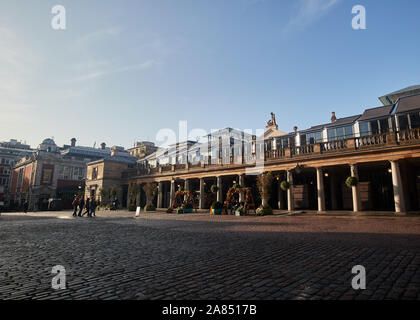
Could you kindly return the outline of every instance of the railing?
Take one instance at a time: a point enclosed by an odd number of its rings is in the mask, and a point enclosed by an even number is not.
[[[351,138],[302,146],[297,146],[289,148],[270,150],[260,154],[245,154],[243,161],[241,157],[237,159],[230,157],[223,159],[211,159],[211,163],[207,163],[203,166],[201,162],[196,162],[192,164],[179,163],[174,165],[164,165],[160,167],[150,168],[143,168],[135,170],[127,170],[121,177],[126,178],[133,174],[144,175],[182,170],[196,169],[200,167],[214,167],[230,164],[242,165],[242,163],[249,165],[255,163],[257,159],[266,160],[278,160],[298,157],[318,156],[321,154],[333,154],[348,151],[350,152],[360,150],[373,149],[382,147],[418,143],[420,143],[420,128],[396,132],[392,132],[367,136]]]
[[[420,128],[415,128],[417,129],[406,130],[400,131],[398,134],[397,133],[399,142],[405,144],[405,143],[418,142],[420,139]]]
[[[291,148],[291,154],[292,156],[305,155],[309,154],[314,153],[314,145],[312,144],[313,145],[296,146]]]
[[[389,135],[385,133],[383,134],[378,134],[367,136],[366,136],[355,138],[356,143],[356,147],[361,148],[372,146],[383,145],[387,143],[387,135]]]
[[[348,141],[347,139],[345,140],[341,140],[325,142],[320,143],[320,151],[323,153],[339,151],[343,150],[348,148]]]
[[[265,153],[265,158],[268,159],[277,159],[285,157],[286,151],[285,153],[285,149],[275,149],[277,150],[273,150],[267,151]]]

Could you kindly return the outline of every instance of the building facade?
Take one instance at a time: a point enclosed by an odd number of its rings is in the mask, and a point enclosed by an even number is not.
[[[90,162],[87,165],[87,169],[84,198],[94,199],[101,203],[105,203],[111,200],[111,196],[110,191],[113,186],[116,190],[116,196],[124,208],[127,202],[128,185],[121,185],[121,173],[127,170],[135,167],[136,161],[139,158],[124,150],[113,147],[111,155],[102,159]],[[107,199],[103,199],[104,196]]]
[[[19,142],[15,139],[11,139],[10,141],[6,142],[0,142],[0,207],[3,209],[7,209],[9,206],[9,198],[10,178],[13,166],[16,161],[21,158],[34,152],[29,145]]]
[[[220,201],[224,201],[228,189],[235,184],[251,188],[257,205],[261,204],[256,186],[257,176],[263,172],[272,172],[276,178],[273,182],[270,203],[271,208],[282,210],[312,210],[323,212],[328,210],[377,211],[393,211],[397,213],[420,210],[420,89],[411,87],[380,98],[394,103],[364,110],[361,114],[339,118],[333,112],[328,122],[302,130],[295,127],[291,133],[279,131],[273,114],[268,122],[265,134],[259,137],[229,128],[210,134],[201,143],[189,141],[169,146],[137,161],[136,166],[121,171],[119,185],[126,190],[132,184],[155,183],[158,187],[158,194],[154,201],[158,208],[169,207],[176,191],[181,186],[195,194],[198,208],[208,208],[211,202],[205,200],[209,198],[211,184],[219,187],[216,197]],[[358,184],[348,187],[345,182],[348,177],[355,177]],[[285,191],[280,188],[281,181],[288,181],[291,187]],[[141,188],[137,201],[138,205],[145,205]]]
[[[11,180],[10,200],[15,208],[20,208],[25,201],[27,201],[29,210],[46,210],[50,199],[57,198],[63,201],[64,208],[70,208],[74,195],[78,193],[83,193],[86,175],[86,164],[91,161],[105,158],[111,154],[111,150],[103,142],[100,148],[94,148],[76,145],[76,139],[73,138],[70,145],[65,145],[59,148],[52,139],[45,139],[39,146],[35,152],[22,158],[14,164]]]

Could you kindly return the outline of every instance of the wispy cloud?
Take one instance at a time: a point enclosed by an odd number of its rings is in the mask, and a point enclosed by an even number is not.
[[[304,29],[317,20],[321,18],[331,11],[341,0],[298,0],[297,5],[291,18],[283,30],[284,35],[294,31],[300,31]]]
[[[108,68],[91,72],[71,80],[76,82],[90,80],[98,78],[117,73],[120,73],[130,71],[142,70],[147,69],[154,66],[154,65],[158,64],[158,62],[154,60],[149,60],[142,63],[114,68]]]

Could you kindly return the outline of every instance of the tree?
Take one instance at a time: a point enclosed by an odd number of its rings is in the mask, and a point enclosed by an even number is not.
[[[129,189],[128,191],[130,204],[135,204],[137,196],[140,191],[140,188],[138,184],[136,183],[132,183],[134,184],[130,184]]]
[[[109,190],[105,189],[107,188],[101,187],[99,190],[100,197],[100,201],[102,206],[106,205],[107,200],[108,202],[109,196]]]
[[[113,199],[117,198],[119,193],[120,193],[120,188],[114,185],[110,187],[109,192],[112,199]]]

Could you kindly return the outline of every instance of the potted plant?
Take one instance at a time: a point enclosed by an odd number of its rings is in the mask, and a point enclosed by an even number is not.
[[[259,215],[263,215],[272,214],[273,212],[270,206],[269,205],[269,200],[271,196],[271,191],[273,179],[273,176],[271,172],[264,172],[258,176],[257,182],[257,186],[259,190],[260,196],[261,194],[262,203],[260,207],[256,210],[256,214]]]
[[[187,203],[183,205],[182,210],[183,208],[183,213],[192,213],[193,211],[193,207],[192,203]]]
[[[211,209],[210,207],[211,214],[213,214],[217,215],[221,214],[223,206],[219,201],[215,201],[211,206]]]
[[[349,176],[346,180],[345,183],[347,187],[351,188],[355,186],[357,186],[358,182],[358,179],[357,178],[353,176]]]
[[[242,205],[238,206],[235,210],[235,215],[238,216],[243,216],[244,214],[244,207],[245,206]]]
[[[287,191],[290,187],[290,183],[287,181],[285,180],[280,183],[280,187],[283,191]]]
[[[144,208],[144,211],[156,211],[156,207],[152,204],[148,204],[150,205],[146,205]]]
[[[256,213],[259,216],[272,215],[273,213],[273,211],[271,207],[265,207],[261,206],[257,208]]]
[[[168,207],[166,212],[169,213],[173,213],[173,208],[170,206]]]

